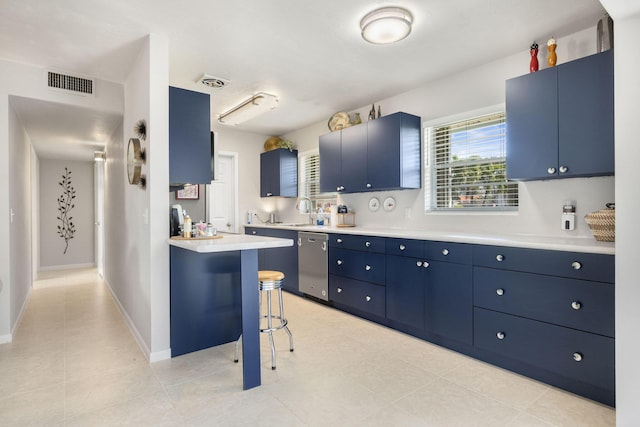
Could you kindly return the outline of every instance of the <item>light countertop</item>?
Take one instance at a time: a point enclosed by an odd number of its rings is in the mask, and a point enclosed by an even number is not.
[[[226,252],[231,251],[271,248],[293,246],[293,240],[287,239],[239,234],[233,234],[219,233],[222,238],[216,239],[207,239],[177,240],[167,239],[167,242],[172,246],[178,247],[200,253]]]
[[[397,238],[403,238],[488,245],[516,247],[589,253],[607,254],[614,255],[616,245],[612,242],[603,242],[597,241],[592,237],[563,237],[520,234],[506,235],[486,235],[478,233],[452,232],[437,232],[424,230],[392,228],[360,227],[362,226],[350,227],[316,226],[312,225],[307,226],[279,224],[245,224],[245,227],[271,228],[328,233],[364,235]]]

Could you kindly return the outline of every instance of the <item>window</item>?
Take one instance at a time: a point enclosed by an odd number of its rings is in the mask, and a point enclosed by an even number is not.
[[[427,141],[425,176],[425,202],[427,210],[463,210],[496,211],[516,210],[518,205],[518,183],[508,183],[506,177],[505,142],[505,113],[501,112],[470,119],[448,123],[426,129],[425,141]]]
[[[311,207],[314,211],[321,207],[328,211],[331,204],[336,204],[336,197],[335,193],[320,193],[320,158],[319,154],[316,150],[315,152],[309,152],[299,155],[299,197],[308,197],[312,203]],[[301,209],[307,210],[306,205],[301,205]]]

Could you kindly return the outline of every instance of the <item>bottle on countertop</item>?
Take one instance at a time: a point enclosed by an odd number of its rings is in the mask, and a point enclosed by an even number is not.
[[[191,219],[188,214],[184,216],[183,229],[183,237],[188,238],[192,237],[191,236],[192,230],[192,223]]]

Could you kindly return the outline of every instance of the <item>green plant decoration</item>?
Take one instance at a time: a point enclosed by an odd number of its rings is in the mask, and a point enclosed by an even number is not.
[[[284,139],[279,142],[279,148],[285,148],[292,152],[293,149],[293,142],[289,140]]]
[[[70,216],[70,212],[76,205],[72,202],[76,197],[76,192],[71,181],[71,171],[65,166],[65,172],[62,176],[62,180],[57,184],[62,187],[63,191],[61,195],[57,200],[58,204],[58,214],[57,218],[61,224],[57,226],[57,232],[60,237],[64,239],[65,243],[65,248],[63,253],[66,254],[68,248],[69,242],[73,237],[76,230],[72,221],[73,217]]]

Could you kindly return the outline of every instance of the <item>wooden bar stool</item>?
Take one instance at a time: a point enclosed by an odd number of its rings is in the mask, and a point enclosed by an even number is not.
[[[258,274],[260,314],[260,332],[269,334],[270,345],[272,358],[272,370],[276,370],[276,364],[275,347],[272,333],[283,328],[289,336],[290,352],[294,352],[292,335],[287,325],[289,321],[284,317],[282,293],[282,285],[285,277],[284,273],[278,271],[264,270],[260,270]],[[272,297],[271,292],[275,290],[278,294],[279,310],[278,315],[273,314],[272,309]],[[262,306],[262,292],[266,292],[267,300],[267,314],[261,314]],[[242,336],[240,336],[235,345],[235,355],[234,362],[238,363],[239,357],[239,349]],[[263,328],[263,320],[266,320],[266,328]],[[279,321],[274,325],[273,319],[275,319]]]

